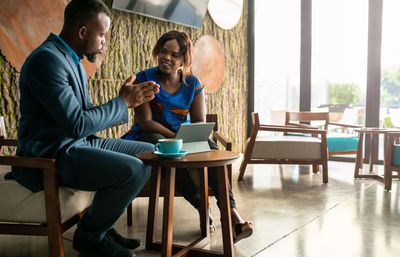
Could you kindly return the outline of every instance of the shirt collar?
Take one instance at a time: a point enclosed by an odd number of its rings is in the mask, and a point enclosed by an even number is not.
[[[83,57],[83,55],[78,56],[70,46],[61,38],[58,34],[52,33],[53,34],[59,39],[66,48],[69,54],[71,55],[74,62],[77,66],[79,65],[80,61]]]

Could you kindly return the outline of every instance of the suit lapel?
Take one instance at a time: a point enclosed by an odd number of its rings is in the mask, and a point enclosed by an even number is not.
[[[85,106],[85,110],[89,105],[90,107],[90,103],[87,102],[89,99],[88,95],[89,96],[87,88],[88,87],[87,82],[87,76],[83,65],[80,62],[81,76],[81,81],[83,84],[82,91],[83,89],[83,102]]]
[[[56,45],[59,50],[63,53],[67,60],[70,66],[73,71],[80,93],[80,98],[78,95],[77,98],[79,102],[80,100],[83,109],[87,109],[86,108],[84,89],[84,85],[82,85],[83,81],[85,81],[85,79],[81,79],[81,77],[77,68],[71,56],[65,47],[59,40],[55,35],[51,34],[48,38],[53,41]],[[78,65],[82,65],[81,68],[82,73],[84,73],[83,65],[81,63]]]

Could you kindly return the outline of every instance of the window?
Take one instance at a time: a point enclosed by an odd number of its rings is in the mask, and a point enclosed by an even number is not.
[[[311,107],[311,111],[321,111],[328,110],[333,113],[333,120],[351,124],[365,124],[365,103],[367,71],[368,16],[368,1],[362,0],[325,0],[323,1],[313,1],[312,12],[312,44]]]
[[[279,1],[269,0],[255,0],[255,84],[254,95],[255,103],[254,110],[259,113],[260,119],[264,123],[270,123],[270,110],[289,110],[298,109],[299,104],[300,36],[300,0],[283,0]]]

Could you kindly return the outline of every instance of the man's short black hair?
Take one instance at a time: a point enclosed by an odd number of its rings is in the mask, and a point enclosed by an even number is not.
[[[110,11],[106,5],[102,0],[72,0],[66,7],[64,13],[64,24],[68,26],[78,25],[79,26],[88,24],[87,22],[96,17],[99,13],[103,12],[108,16],[110,16]]]

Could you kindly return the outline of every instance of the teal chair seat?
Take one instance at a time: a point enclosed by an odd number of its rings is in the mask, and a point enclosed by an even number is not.
[[[340,152],[344,152],[357,151],[358,143],[358,136],[354,135],[345,134],[337,133],[328,133],[327,136],[327,141],[328,151],[329,153]]]
[[[393,166],[397,166],[400,167],[400,145],[394,145],[392,159],[392,164]]]
[[[328,152],[331,153],[340,152],[344,152],[357,151],[358,143],[358,136],[354,135],[345,134],[339,133],[328,133],[327,136],[327,142]],[[311,136],[310,134],[300,133],[287,133],[288,136]],[[400,154],[400,148],[399,150],[399,156]]]

